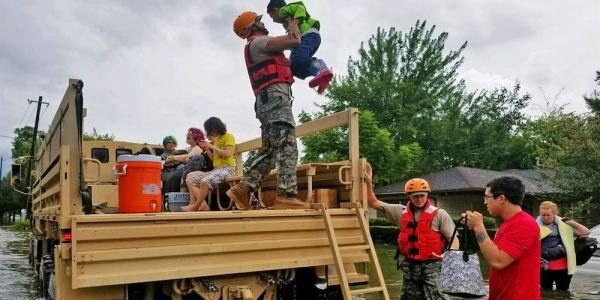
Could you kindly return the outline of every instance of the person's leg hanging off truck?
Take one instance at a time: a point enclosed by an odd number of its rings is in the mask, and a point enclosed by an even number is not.
[[[290,55],[292,74],[298,78],[303,79],[307,78],[309,76],[314,76],[309,82],[309,87],[313,88],[317,87],[317,91],[320,95],[326,90],[333,77],[332,73],[323,60],[313,57],[320,45],[321,41],[320,35],[317,33],[307,33],[302,36],[300,45],[292,50]]]

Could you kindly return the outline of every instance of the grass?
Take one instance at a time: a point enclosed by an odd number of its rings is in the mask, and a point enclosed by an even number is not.
[[[18,231],[30,231],[31,229],[30,222],[27,220],[16,220],[12,226],[13,230]]]

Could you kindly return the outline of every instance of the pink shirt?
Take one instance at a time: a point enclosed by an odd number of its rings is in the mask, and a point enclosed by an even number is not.
[[[502,269],[490,268],[489,284],[490,288],[489,300],[499,299],[503,300],[514,299],[540,299],[540,267],[541,245],[539,238],[539,227],[534,218],[526,213],[521,211],[503,223],[498,230],[493,241],[499,249],[508,254],[516,260],[514,262]]]

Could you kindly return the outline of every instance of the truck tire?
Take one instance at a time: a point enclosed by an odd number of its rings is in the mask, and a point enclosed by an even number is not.
[[[42,289],[42,294],[47,300],[49,297],[50,284],[53,284],[50,279],[54,280],[52,275],[54,274],[54,263],[52,255],[45,255],[42,259],[39,270],[38,279],[39,277],[40,286]]]
[[[48,284],[47,295],[47,299],[51,300],[55,300],[56,298],[56,285],[55,272],[52,272],[50,275]]]

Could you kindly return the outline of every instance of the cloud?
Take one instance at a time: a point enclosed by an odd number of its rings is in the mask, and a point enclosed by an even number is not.
[[[110,133],[122,140],[158,142],[167,134],[183,135],[188,127],[201,125],[208,116],[220,116],[239,141],[259,136],[259,125],[254,116],[253,100],[242,56],[244,42],[232,32],[232,21],[241,11],[250,10],[264,13],[266,1],[233,0],[229,1],[87,1],[83,2],[61,0],[49,2],[0,1],[0,134],[10,134],[20,122],[27,107],[26,99],[36,99],[40,94],[51,103],[40,124],[40,129],[46,130],[67,86],[68,78],[79,78],[85,81],[84,96],[88,114],[85,123],[87,132],[95,128],[101,133]],[[305,1],[310,13],[321,21],[322,44],[316,56],[324,58],[337,74],[345,74],[348,57],[356,55],[361,42],[368,40],[378,27],[394,27],[405,32],[420,19],[437,26],[436,33],[449,32],[446,49],[457,49],[465,40],[470,42],[464,54],[466,60],[460,71],[470,89],[495,87],[519,80],[527,91],[532,92],[534,103],[543,103],[540,87],[551,96],[562,90],[559,98],[570,103],[568,107],[581,112],[586,109],[580,97],[596,88],[592,79],[600,63],[600,32],[598,28],[600,1],[583,0],[574,5],[570,2],[524,1],[418,1],[414,0],[365,2],[361,0],[310,1]],[[306,81],[298,80],[294,86],[294,113],[317,110],[313,103],[321,104],[328,100],[308,89]],[[10,155],[10,139],[0,138],[0,155]],[[265,22],[272,34],[283,34],[283,29],[266,17]],[[32,118],[23,123],[31,125]]]

